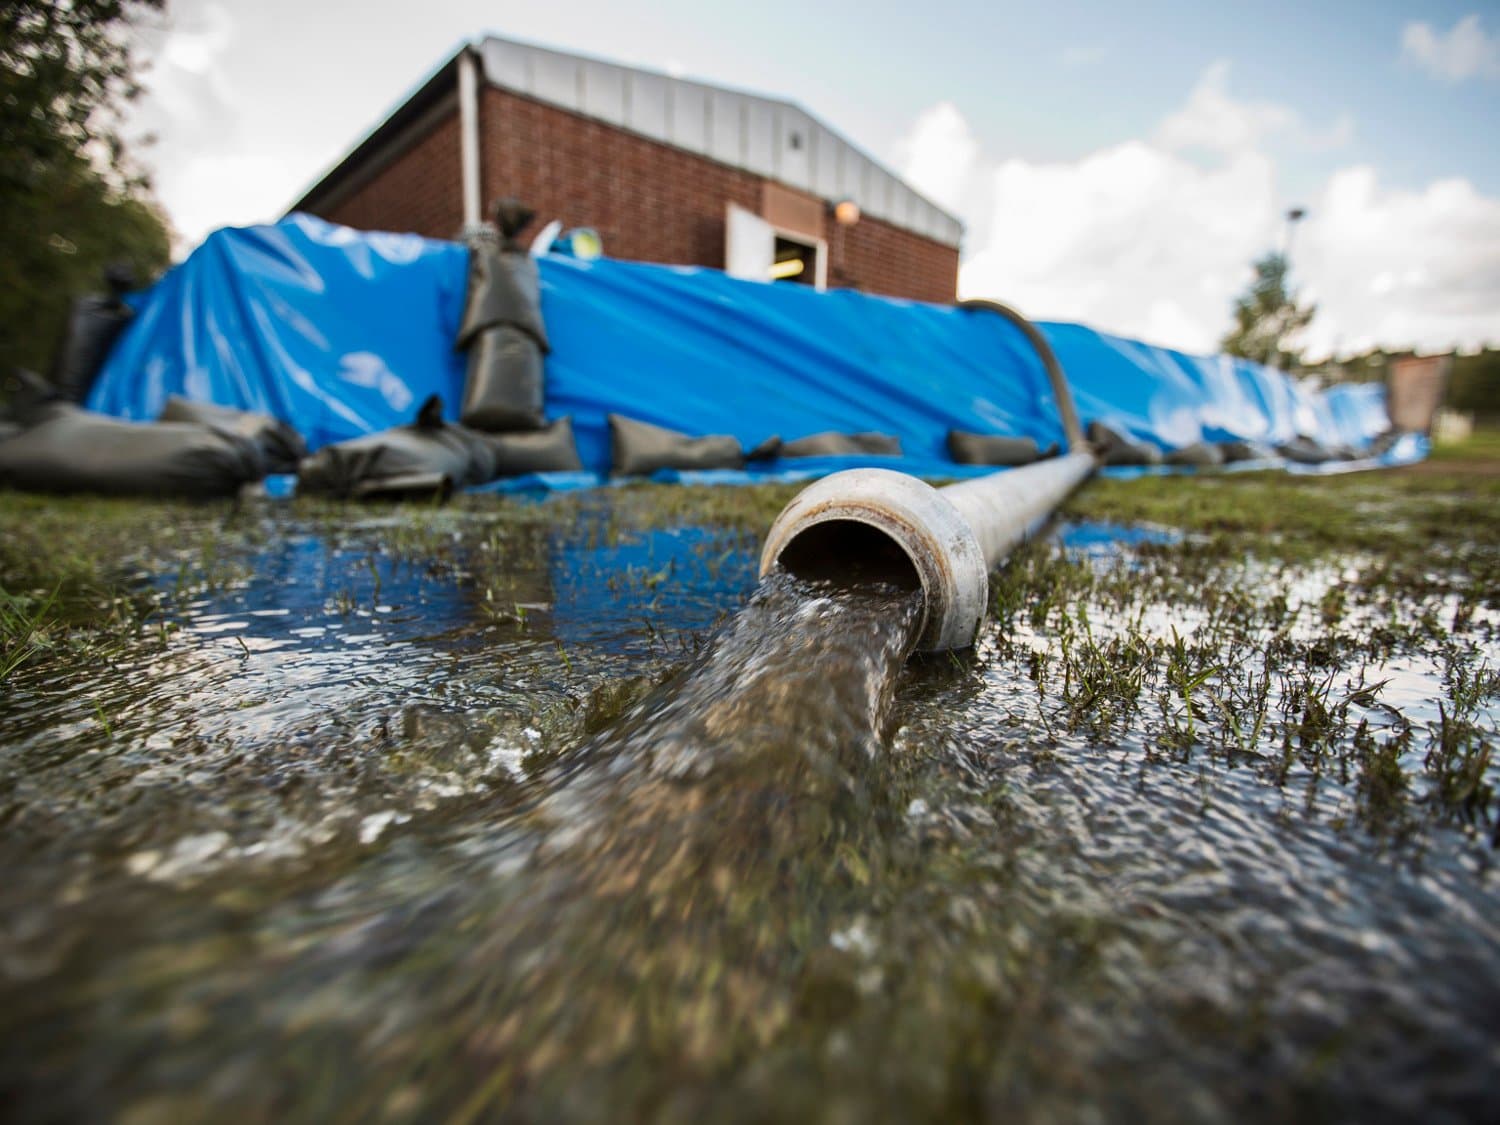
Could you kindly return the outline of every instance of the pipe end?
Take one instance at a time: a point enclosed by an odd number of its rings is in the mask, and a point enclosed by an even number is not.
[[[779,564],[799,574],[815,560],[820,567],[830,560],[887,577],[913,576],[924,592],[924,617],[917,647],[927,652],[971,647],[983,621],[988,599],[988,567],[976,536],[959,511],[937,489],[907,474],[869,467],[836,473],[810,484],[782,512],[769,530],[759,565],[762,578]]]

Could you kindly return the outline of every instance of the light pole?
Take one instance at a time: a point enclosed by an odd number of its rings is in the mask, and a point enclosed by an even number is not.
[[[1284,242],[1283,258],[1286,265],[1286,269],[1289,274],[1292,247],[1296,224],[1306,216],[1307,212],[1304,207],[1293,207],[1286,212],[1286,228]]]

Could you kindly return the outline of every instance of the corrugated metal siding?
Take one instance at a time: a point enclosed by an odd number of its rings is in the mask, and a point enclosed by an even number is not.
[[[830,199],[851,198],[870,215],[953,247],[959,244],[963,225],[795,105],[493,37],[483,41],[481,51],[486,78],[494,84]]]

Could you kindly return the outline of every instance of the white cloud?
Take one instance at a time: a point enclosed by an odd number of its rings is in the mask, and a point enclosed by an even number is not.
[[[1070,320],[1191,351],[1212,351],[1228,327],[1231,303],[1251,277],[1250,262],[1279,243],[1287,201],[1277,188],[1276,146],[1312,147],[1320,137],[1325,146],[1353,134],[1351,118],[1314,130],[1287,106],[1238,101],[1229,90],[1227,68],[1215,63],[1148,139],[1127,140],[1065,163],[986,159],[958,108],[946,102],[922,114],[904,146],[904,172],[938,199],[957,200],[970,232],[959,280],[962,294],[1006,300],[1034,318]],[[1437,348],[1500,340],[1500,199],[1483,196],[1466,180],[1443,180],[1415,192],[1383,188],[1374,169],[1357,165],[1335,172],[1312,197],[1295,246],[1294,279],[1320,308],[1304,341],[1313,353],[1381,344]]]
[[[1203,168],[1182,156],[1141,141],[1128,141],[1071,163],[1037,164],[1011,159],[992,171],[988,242],[967,256],[959,281],[965,295],[988,295],[1013,303],[1029,316],[1075,320],[1191,350],[1211,350],[1223,329],[1229,300],[1241,283],[1246,266],[1274,237],[1277,213],[1272,162],[1253,152],[1239,155],[1214,168]]]
[[[1382,190],[1375,169],[1359,165],[1335,172],[1311,207],[1305,232],[1300,232],[1295,267],[1306,280],[1307,296],[1319,302],[1319,313],[1309,331],[1308,345],[1315,350],[1359,350],[1378,343],[1436,348],[1500,340],[1500,199],[1484,197],[1463,179],[1437,180],[1420,191]]]
[[[1157,128],[1153,140],[1167,150],[1230,154],[1262,148],[1274,138],[1286,141],[1302,149],[1321,152],[1345,146],[1354,139],[1354,121],[1346,112],[1325,127],[1309,126],[1296,111],[1276,103],[1237,100],[1229,91],[1230,63],[1219,59],[1206,69],[1190,93],[1186,105],[1165,117]]]
[[[235,38],[235,23],[225,8],[217,4],[208,4],[170,27],[156,42],[147,44],[146,97],[136,120],[168,133],[186,149],[223,142],[232,136],[237,119],[235,91],[224,78],[222,60]]]
[[[952,102],[944,101],[933,106],[919,116],[912,129],[897,145],[897,165],[903,179],[940,206],[954,211],[962,209],[971,186],[979,147],[964,117]]]
[[[287,87],[268,81],[262,86],[240,85],[229,76],[238,55],[252,45],[253,30],[243,30],[239,22],[253,17],[242,8],[235,17],[218,1],[174,4],[170,25],[147,37],[142,50],[150,65],[145,75],[146,92],[131,114],[132,131],[157,134],[170,143],[145,149],[142,156],[152,172],[157,197],[168,209],[175,232],[174,251],[180,257],[195,248],[203,237],[218,227],[273,221],[328,152],[308,130],[305,121],[268,117],[266,110]]]
[[[244,162],[233,154],[240,131],[240,99],[224,75],[223,60],[235,41],[236,23],[223,6],[211,3],[176,16],[172,24],[145,44],[145,95],[131,119],[135,130],[172,139],[171,147],[147,148],[143,154],[152,171],[158,198],[168,202],[176,234],[175,249],[180,253],[192,249],[207,231],[220,224],[218,204],[226,192],[231,196],[246,191],[247,182],[233,174],[244,168],[234,168],[225,176],[205,176],[205,170],[218,160],[232,166]]]
[[[177,250],[181,253],[191,252],[209,232],[226,225],[247,225],[276,220],[281,212],[269,201],[285,198],[297,188],[297,181],[289,176],[284,162],[274,155],[257,153],[218,153],[188,156],[171,164],[156,175],[163,196],[173,199],[172,218],[179,235]]]
[[[1417,21],[1406,24],[1402,31],[1401,44],[1402,57],[1442,80],[1455,83],[1472,77],[1491,78],[1500,77],[1500,38],[1487,37],[1477,13],[1461,18],[1446,34],[1437,33],[1428,23]]]
[[[1237,101],[1228,92],[1229,62],[1220,59],[1209,66],[1190,93],[1186,105],[1165,118],[1156,131],[1155,140],[1160,146],[1169,150],[1201,149],[1218,153],[1233,153],[1255,148],[1269,135],[1297,123],[1297,116],[1290,110],[1277,104]]]

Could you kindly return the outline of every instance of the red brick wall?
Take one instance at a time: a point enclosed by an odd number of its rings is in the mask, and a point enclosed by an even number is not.
[[[830,288],[843,287],[937,303],[951,304],[955,301],[959,250],[926,239],[880,220],[864,216],[852,227],[840,228],[829,218],[829,259],[828,284]]]
[[[536,209],[540,222],[561,219],[566,227],[589,226],[599,230],[609,256],[635,260],[724,267],[724,211],[730,201],[756,212],[760,206],[760,177],[528,98],[491,87],[484,90],[481,105],[482,182],[487,197],[514,195]]]
[[[313,213],[334,222],[360,229],[412,232],[431,238],[450,239],[457,237],[462,227],[462,193],[459,122],[456,107],[437,121],[426,134],[413,141],[407,148],[351,193],[329,207],[313,206]]]
[[[589,226],[599,230],[609,256],[635,260],[724,267],[725,209],[730,201],[758,213],[761,206],[761,177],[511,92],[485,87],[480,104],[482,187],[485,205],[503,194],[519,197],[536,210],[539,223],[560,218],[566,227]],[[359,228],[413,231],[430,237],[451,238],[460,230],[462,213],[458,121],[456,109],[367,182],[329,209],[313,208],[325,218]],[[829,285],[949,304],[955,299],[958,251],[868,216],[849,228],[840,228],[825,214],[823,236],[829,244]]]

